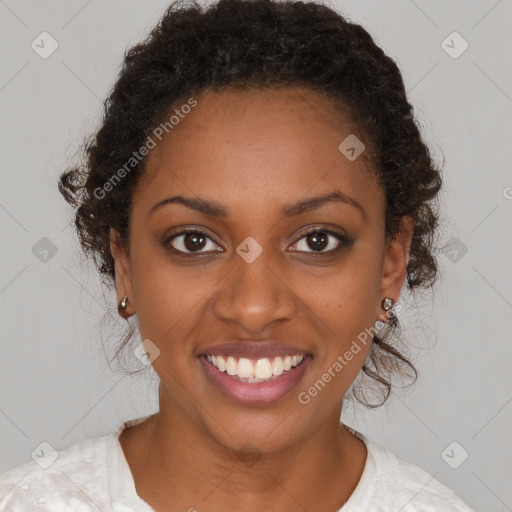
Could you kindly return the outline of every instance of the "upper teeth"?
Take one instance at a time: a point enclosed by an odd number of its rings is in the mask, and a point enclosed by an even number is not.
[[[206,357],[215,367],[231,376],[236,375],[241,378],[248,378],[267,379],[273,376],[281,375],[284,371],[287,371],[296,366],[303,360],[304,355],[297,355],[281,357],[267,358],[262,358],[257,360],[253,360],[246,358],[237,358],[230,356],[227,357],[218,355],[207,355]]]

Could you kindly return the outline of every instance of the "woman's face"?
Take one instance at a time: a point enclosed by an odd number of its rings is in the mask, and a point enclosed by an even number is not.
[[[197,103],[149,154],[145,173],[135,190],[130,218],[129,258],[114,242],[118,298],[129,296],[128,312],[136,312],[142,339],[151,341],[161,352],[152,363],[161,380],[161,412],[179,418],[226,447],[238,450],[249,442],[263,453],[283,448],[338,422],[343,397],[363,365],[370,348],[371,338],[361,343],[361,333],[372,328],[381,315],[380,302],[385,295],[397,299],[404,279],[411,233],[386,243],[384,228],[385,203],[383,193],[372,176],[363,154],[354,159],[362,145],[349,150],[357,133],[314,92],[298,89],[204,93],[196,97]],[[187,228],[201,233],[184,234]],[[256,376],[257,382],[242,382]]]

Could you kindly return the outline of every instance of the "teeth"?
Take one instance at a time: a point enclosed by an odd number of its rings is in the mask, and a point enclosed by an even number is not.
[[[304,356],[302,355],[258,359],[255,363],[247,358],[241,358],[237,359],[231,356],[207,355],[206,357],[208,361],[222,372],[226,372],[229,376],[237,376],[241,380],[245,382],[260,382],[264,380],[269,380],[296,366],[302,362]]]
[[[233,357],[229,356],[227,359],[226,364],[226,373],[229,375],[236,375],[238,370],[237,366],[238,366],[236,361]]]
[[[245,358],[240,358],[238,364],[237,375],[242,378],[249,378],[254,376],[254,369],[253,365],[249,359]]]
[[[272,375],[272,368],[270,362],[268,358],[258,359],[255,366],[254,373],[254,377],[262,379],[269,379]]]
[[[280,375],[282,374],[284,370],[284,366],[283,359],[280,357],[276,357],[273,362],[272,369],[273,376],[274,375]]]

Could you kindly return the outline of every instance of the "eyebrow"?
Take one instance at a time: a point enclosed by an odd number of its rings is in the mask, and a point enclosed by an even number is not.
[[[350,205],[358,209],[364,218],[365,216],[365,211],[361,204],[354,199],[340,191],[334,191],[328,194],[304,199],[284,206],[281,212],[283,216],[288,217],[299,215],[316,209],[329,202],[338,202]],[[191,198],[178,195],[166,198],[154,205],[150,211],[150,214],[156,210],[168,204],[177,203],[209,216],[216,217],[227,217],[228,215],[226,208],[219,204],[202,198]]]

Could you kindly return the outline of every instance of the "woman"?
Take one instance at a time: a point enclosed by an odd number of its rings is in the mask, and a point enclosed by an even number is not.
[[[299,2],[221,0],[209,7],[172,5],[146,41],[131,49],[106,104],[103,124],[87,148],[87,162],[62,174],[59,187],[67,201],[77,208],[76,225],[83,249],[93,257],[101,274],[114,282],[121,317],[135,316],[143,344],[134,351],[145,364],[152,364],[160,379],[158,413],[125,423],[109,436],[83,440],[64,451],[50,464],[27,463],[2,475],[0,510],[205,511],[421,511],[470,511],[466,504],[423,470],[375,444],[339,421],[344,397],[353,396],[370,407],[381,404],[390,393],[393,374],[414,379],[414,366],[395,348],[399,325],[394,310],[404,285],[410,290],[433,285],[437,273],[432,243],[437,223],[436,198],[442,181],[417,128],[398,68],[364,30],[323,5]]]

